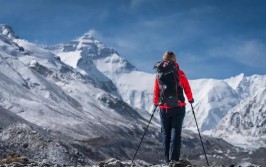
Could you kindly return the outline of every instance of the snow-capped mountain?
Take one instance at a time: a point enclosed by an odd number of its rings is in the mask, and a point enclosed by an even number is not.
[[[69,43],[46,47],[62,58],[60,59],[74,68],[79,69],[80,63],[83,59],[90,59],[96,69],[112,81],[115,86],[120,97],[131,106],[143,112],[143,110],[149,111],[152,107],[153,89],[155,74],[152,74],[139,71],[116,52],[112,49],[102,44],[90,35],[87,32],[85,35]],[[247,97],[256,95],[259,88],[265,88],[265,76],[249,77],[245,77],[243,73],[238,76],[223,80],[211,79],[206,79],[190,80],[190,82],[194,95],[195,102],[194,107],[200,128],[203,131],[209,131],[215,129],[220,122],[228,113],[233,108],[239,108],[238,106],[241,101],[245,101]],[[189,104],[187,107],[187,115],[184,122],[184,126],[188,129],[195,130],[195,122]],[[106,50],[103,55],[102,50]],[[70,61],[75,57],[75,61]]]
[[[82,123],[81,118],[87,121],[97,119],[98,115],[101,115],[101,119],[113,117],[114,119],[119,119],[118,110],[111,110],[110,106],[114,108],[116,103],[120,103],[122,106],[127,107],[124,112],[130,112],[121,121],[127,122],[126,118],[130,119],[135,118],[140,118],[140,115],[118,98],[101,89],[97,88],[97,84],[88,78],[62,62],[52,53],[24,40],[17,39],[10,44],[0,41],[2,49],[1,56],[1,75],[2,82],[0,83],[3,89],[1,92],[1,105],[8,109],[17,113],[28,120],[38,125],[59,127],[55,124],[60,120],[64,120],[63,124],[72,125],[66,129]],[[46,122],[37,119],[47,117]],[[19,51],[17,45],[23,49],[23,51]],[[103,111],[104,111],[110,114],[104,116]],[[8,89],[5,87],[9,84]],[[20,104],[26,104],[23,106]]]
[[[10,40],[15,39],[19,37],[14,33],[13,29],[9,26],[4,24],[0,24],[0,34],[1,34],[8,38],[8,39],[12,39]]]
[[[5,108],[0,110],[5,116],[9,111],[16,115],[14,121],[19,120],[17,125],[10,122],[14,119],[8,119],[9,124],[5,123],[0,132],[0,140],[4,141],[0,148],[7,148],[12,151],[11,145],[19,146],[15,131],[23,131],[23,135],[28,136],[27,141],[33,140],[37,129],[41,139],[37,143],[45,143],[56,139],[58,144],[52,143],[47,150],[53,153],[45,154],[39,150],[35,158],[44,157],[52,161],[57,161],[51,157],[58,157],[62,163],[75,164],[89,163],[111,157],[122,159],[131,159],[147,121],[150,116],[148,112],[152,108],[153,85],[155,75],[139,71],[116,51],[99,42],[88,33],[73,41],[63,44],[42,48],[18,37],[9,26],[0,24],[0,107]],[[221,126],[220,121],[231,113],[230,109],[244,102],[247,97],[254,97],[257,93],[259,97],[265,99],[264,93],[258,94],[262,89],[257,89],[257,85],[265,89],[265,76],[258,76],[246,77],[242,75],[226,80],[204,79],[190,81],[196,102],[195,108],[201,130],[210,130]],[[238,156],[245,158],[251,156],[242,149],[229,144],[223,140],[203,135],[210,159],[215,163],[220,157],[229,162],[239,162]],[[160,141],[160,128],[156,118],[152,123],[138,156],[150,162],[158,162],[162,157],[162,147]],[[183,133],[183,141],[184,151],[182,156],[190,159],[198,163],[204,163],[204,159],[198,157],[202,154],[200,144],[196,134],[186,129]],[[188,113],[184,124],[187,129],[194,129],[194,120],[188,106]],[[53,152],[53,144],[61,146]],[[257,136],[265,134],[263,125],[261,131]],[[261,159],[253,159],[257,164],[261,164]],[[217,128],[217,133],[221,134],[224,129]],[[67,155],[75,157],[69,159],[65,158]],[[59,156],[60,152],[65,152],[64,156]],[[265,107],[260,111],[265,114]],[[4,117],[10,118],[10,114]],[[33,151],[36,147],[30,147]],[[248,133],[241,133],[242,136]],[[258,154],[255,151],[252,155]],[[24,149],[19,149],[21,153]],[[45,135],[48,139],[44,140]]]
[[[82,160],[83,163],[102,159],[114,155],[129,159],[137,144],[137,139],[146,121],[140,114],[127,104],[119,97],[114,95],[114,90],[107,89],[111,92],[107,92],[102,86],[97,85],[97,79],[83,74],[62,62],[57,56],[50,52],[24,40],[17,38],[10,38],[4,34],[10,34],[11,33],[0,34],[0,106],[26,120],[31,123],[55,134],[64,141],[69,141],[74,148],[79,149],[80,154],[86,156],[87,160]],[[156,147],[160,146],[159,141],[154,139],[159,133],[154,126],[150,129],[154,131],[154,136],[149,139]],[[158,154],[151,152],[146,158],[152,160]],[[68,163],[74,163],[69,159]],[[124,151],[127,147],[127,152]]]
[[[65,44],[61,44],[53,46],[49,46],[46,48],[52,51],[61,58],[63,62],[71,66],[85,76],[89,76],[91,78],[95,81],[96,85],[100,85],[100,87],[109,92],[115,95],[119,95],[117,93],[116,87],[113,83],[111,79],[106,76],[109,73],[116,73],[125,72],[136,68],[127,61],[121,57],[119,57],[117,52],[112,49],[107,47],[103,44],[90,35],[90,33],[87,33],[77,39]],[[101,66],[107,71],[99,71],[94,62],[95,60],[102,61],[106,62]]]
[[[217,137],[221,137],[230,143],[239,146],[252,149],[262,147],[266,147],[265,118],[266,111],[265,107],[265,101],[266,75],[254,75],[250,77],[243,76],[245,75],[240,73],[240,75],[223,80],[203,79],[189,81],[193,90],[196,103],[194,104],[196,116],[198,120],[201,130],[207,130],[205,134],[211,134]],[[194,118],[192,116],[192,112],[189,110],[185,119],[184,124],[186,128],[191,129],[195,128]]]
[[[214,132],[214,136],[222,137],[226,140],[237,145],[247,146],[252,148],[256,148],[261,146],[266,147],[266,105],[265,107],[266,101],[266,76],[261,76],[255,75],[253,76],[244,78],[239,82],[239,86],[235,89],[240,92],[243,97],[239,103],[229,110],[228,114],[220,121],[217,127]],[[239,140],[234,140],[231,138],[236,138]]]
[[[201,130],[210,130],[216,127],[220,120],[226,115],[228,110],[233,106],[237,104],[239,100],[238,95],[226,82],[222,80],[208,79],[199,79],[191,81],[190,82],[196,103],[194,104],[195,112]],[[188,128],[195,128],[195,121],[191,111],[190,107],[188,107],[188,112],[185,121],[184,125]]]
[[[118,94],[123,98],[123,100],[132,106],[140,109],[144,109],[148,110],[151,108],[152,102],[149,98],[153,95],[149,88],[152,83],[150,83],[154,77],[152,74],[144,73],[146,72],[137,71],[135,67],[124,58],[122,57],[113,49],[104,45],[93,37],[92,37],[90,33],[86,33],[79,38],[68,43],[51,46],[47,46],[46,49],[50,50],[60,57],[62,61],[76,69],[85,75],[93,75],[95,79],[95,73],[99,76],[97,79],[101,78],[105,78],[105,82],[109,85],[114,85],[117,89]]]

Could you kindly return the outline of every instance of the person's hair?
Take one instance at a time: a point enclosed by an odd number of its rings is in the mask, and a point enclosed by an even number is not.
[[[164,53],[163,58],[162,56],[163,61],[171,61],[175,62],[176,61],[176,57],[174,53],[172,51],[168,51]]]

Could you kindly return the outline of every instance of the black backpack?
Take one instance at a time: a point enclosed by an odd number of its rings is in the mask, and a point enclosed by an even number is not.
[[[178,72],[179,68],[176,66],[174,62],[170,61],[165,61],[161,62],[157,62],[159,63],[155,64],[154,69],[156,70],[159,84],[160,92],[160,100],[158,105],[164,105],[165,102],[169,107],[178,107],[178,100],[180,100],[178,94],[179,88],[181,88],[180,85]]]

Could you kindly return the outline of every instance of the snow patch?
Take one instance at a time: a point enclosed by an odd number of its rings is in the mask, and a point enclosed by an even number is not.
[[[242,73],[234,77],[228,78],[230,79],[225,79],[224,81],[228,83],[228,85],[232,87],[232,89],[237,90],[237,88],[242,80],[243,80],[244,76],[244,73]]]
[[[81,57],[80,55],[81,51],[74,51],[72,52],[62,52],[57,54],[63,62],[73,67],[74,68],[76,68],[79,60]]]

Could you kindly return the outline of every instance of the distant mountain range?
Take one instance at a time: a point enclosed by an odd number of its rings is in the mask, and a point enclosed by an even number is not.
[[[149,111],[152,107],[154,74],[139,71],[116,51],[101,43],[88,33],[75,40],[62,44],[51,46],[41,47],[19,38],[9,26],[0,24],[0,121],[0,156],[15,151],[36,159],[46,159],[63,164],[91,164],[96,161],[112,157],[129,161],[132,157],[144,128],[150,116]],[[224,80],[207,79],[189,80],[194,94],[196,115],[201,129],[205,134],[204,139],[209,155],[210,160],[215,164],[224,162],[233,163],[245,161],[255,164],[265,163],[264,159],[257,155],[259,151],[266,149],[266,126],[265,94],[266,84],[266,75],[255,75],[248,77],[241,75]],[[204,159],[199,158],[202,152],[197,134],[193,132],[196,127],[188,104],[187,109],[187,115],[184,122],[183,145],[182,157],[189,159],[197,164],[204,164]],[[150,162],[158,162],[162,157],[162,147],[160,141],[160,127],[158,119],[154,119],[137,158]],[[248,152],[242,148],[252,148],[252,153]],[[25,139],[21,143],[21,137]],[[257,158],[249,158],[253,156]]]
[[[223,80],[211,79],[205,79],[189,80],[193,90],[195,101],[195,108],[200,127],[202,131],[211,130],[216,130],[212,135],[217,135],[226,139],[233,134],[246,138],[246,140],[226,140],[229,142],[246,147],[255,147],[257,148],[261,146],[266,147],[265,133],[266,125],[265,93],[266,85],[266,75],[255,75],[247,77],[243,74]],[[153,89],[154,79],[155,75],[143,72],[138,70],[114,50],[104,45],[88,33],[75,40],[68,43],[51,46],[46,48],[60,57],[62,61],[76,69],[85,72],[86,75],[91,75],[99,81],[103,76],[109,79],[106,83],[115,87],[117,91],[114,95],[119,95],[123,100],[133,107],[142,110],[149,111],[152,107]],[[222,119],[237,119],[230,117],[230,113],[237,110],[242,117],[247,114],[247,118],[237,118],[245,128],[237,130],[238,127],[234,128],[229,131],[222,128]],[[188,106],[188,113],[184,124],[187,129],[195,129],[194,119]],[[252,100],[253,104],[250,108],[248,105],[243,106],[243,103],[250,103]],[[226,125],[229,127],[235,126],[232,121]],[[252,135],[254,142],[247,142]],[[253,112],[252,118],[249,118],[248,112]],[[114,90],[106,88],[107,91]]]

